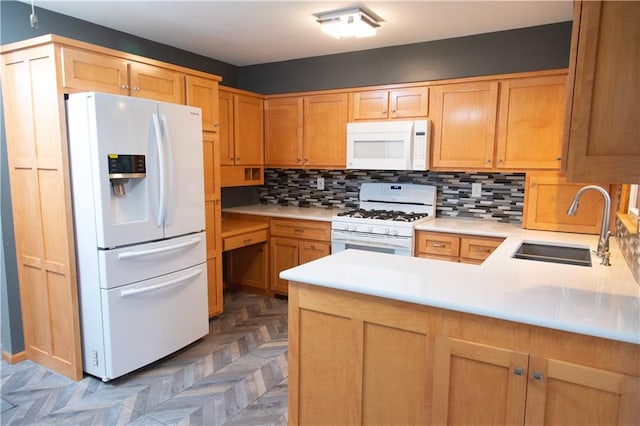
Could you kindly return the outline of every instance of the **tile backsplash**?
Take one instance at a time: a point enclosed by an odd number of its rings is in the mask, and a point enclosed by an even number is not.
[[[353,170],[309,170],[287,169],[265,169],[265,185],[258,187],[258,195],[261,203],[307,207],[316,207],[340,209],[357,207],[359,187],[362,182],[399,182],[434,185],[438,187],[437,204],[437,217],[472,217],[514,223],[522,223],[524,197],[525,173],[479,173],[392,171]],[[471,197],[472,183],[479,183],[483,186],[481,196],[476,198]],[[318,176],[324,178],[324,189],[320,190],[315,187]]]
[[[624,223],[618,218],[616,218],[616,240],[631,271],[635,279],[636,283],[640,284],[640,235],[630,233]]]

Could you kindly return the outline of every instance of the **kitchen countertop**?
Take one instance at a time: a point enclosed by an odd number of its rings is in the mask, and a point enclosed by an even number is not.
[[[611,238],[611,267],[599,265],[600,258],[592,254],[592,267],[567,265],[511,258],[523,241],[554,243],[571,246],[597,248],[598,235],[526,230],[519,225],[476,219],[438,218],[416,226],[416,230],[500,237],[506,240],[480,265],[475,265],[412,257],[399,256],[355,250],[347,250],[283,271],[280,275],[283,279],[414,303],[626,342],[640,344],[640,286],[635,281],[620,251],[615,237]],[[231,212],[298,219],[330,221],[338,210],[267,205],[254,205],[224,209]]]
[[[311,220],[330,222],[332,217],[341,210],[309,207],[309,208],[261,204],[254,204],[254,205],[226,208],[222,209],[224,213],[235,213],[250,214],[262,216],[270,216],[284,218]]]

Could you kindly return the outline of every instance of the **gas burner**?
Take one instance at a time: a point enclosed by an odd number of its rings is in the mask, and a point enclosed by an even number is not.
[[[392,210],[370,209],[357,209],[349,211],[343,212],[337,214],[338,216],[345,217],[367,219],[385,220],[401,222],[413,222],[429,216],[428,213],[405,212]]]

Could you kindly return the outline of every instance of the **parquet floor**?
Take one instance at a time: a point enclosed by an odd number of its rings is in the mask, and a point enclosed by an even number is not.
[[[287,301],[237,292],[231,292],[224,295],[225,313],[210,321],[210,332],[206,337],[182,350],[140,370],[107,383],[88,375],[77,383],[29,361],[9,365],[3,361],[1,365],[1,405],[0,420],[2,425],[276,425],[287,425]]]

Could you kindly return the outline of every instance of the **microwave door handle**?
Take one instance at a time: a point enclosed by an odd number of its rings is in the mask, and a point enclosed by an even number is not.
[[[406,170],[411,170],[412,168],[413,147],[414,139],[414,126],[412,125],[410,130],[408,134],[408,139],[405,144],[404,149],[404,157]]]

